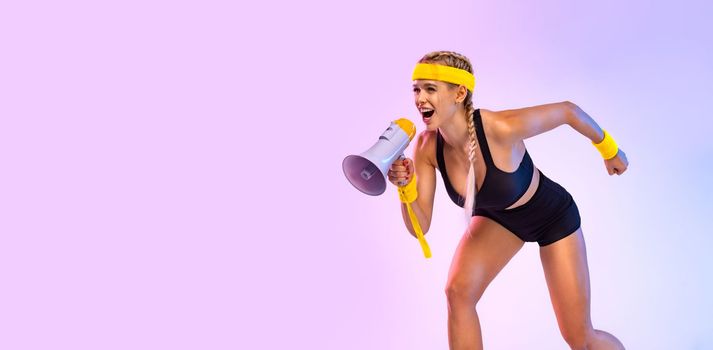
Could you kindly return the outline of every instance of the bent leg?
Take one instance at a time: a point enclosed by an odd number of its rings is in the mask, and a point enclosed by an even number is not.
[[[590,285],[585,243],[581,228],[572,234],[554,243],[540,248],[540,255],[551,299],[561,333],[571,349],[605,350],[610,349],[624,349],[622,343],[614,336],[606,332],[595,330],[592,325],[590,311]]]
[[[488,218],[476,216],[471,221],[456,250],[450,267],[446,291],[448,307],[448,335],[450,349],[466,349],[470,350],[483,348],[480,326],[475,306],[489,284],[508,262],[523,246],[524,242],[500,225]]]

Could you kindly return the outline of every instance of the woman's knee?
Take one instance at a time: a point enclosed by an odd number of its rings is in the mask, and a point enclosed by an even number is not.
[[[588,349],[588,345],[594,337],[594,333],[593,329],[587,329],[586,327],[582,327],[568,326],[561,330],[562,335],[565,341],[571,349],[576,350],[583,350]]]
[[[482,287],[479,286],[477,282],[469,281],[470,282],[450,281],[446,284],[445,292],[448,303],[453,306],[463,305],[474,306],[479,300],[482,295]]]

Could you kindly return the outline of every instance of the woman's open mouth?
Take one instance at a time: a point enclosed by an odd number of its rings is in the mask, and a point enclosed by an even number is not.
[[[423,121],[427,123],[430,122],[431,118],[433,115],[435,111],[431,109],[422,109],[421,112],[423,120]]]

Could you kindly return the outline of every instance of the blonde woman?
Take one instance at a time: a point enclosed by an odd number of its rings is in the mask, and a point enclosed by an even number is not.
[[[448,332],[450,349],[482,349],[482,338],[476,306],[486,287],[526,242],[539,242],[541,259],[551,299],[562,336],[572,349],[624,349],[622,343],[611,334],[593,328],[590,313],[590,287],[585,245],[577,206],[567,191],[536,168],[525,147],[524,140],[566,124],[590,140],[601,151],[608,174],[620,175],[626,171],[628,162],[624,153],[609,135],[588,115],[573,103],[564,102],[504,111],[492,111],[473,108],[472,94],[475,83],[471,64],[466,57],[453,52],[440,51],[427,54],[417,64],[413,77],[414,99],[427,129],[418,135],[413,158],[395,162],[389,170],[389,180],[399,188],[403,218],[408,230],[415,235],[404,203],[410,202],[423,231],[427,233],[431,221],[436,180],[436,168],[440,172],[449,196],[456,204],[465,208],[468,224],[451,263],[446,290],[448,309]]]

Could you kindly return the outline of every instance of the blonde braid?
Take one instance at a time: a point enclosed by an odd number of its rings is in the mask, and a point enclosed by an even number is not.
[[[468,128],[468,132],[470,144],[469,151],[469,159],[470,161],[466,187],[466,197],[464,206],[466,222],[469,222],[472,216],[473,208],[475,207],[476,185],[474,170],[476,158],[475,151],[477,147],[474,120],[474,114],[475,110],[473,106],[472,100],[470,92],[466,98],[466,115]]]
[[[475,168],[477,142],[474,121],[474,113],[475,111],[472,100],[472,92],[468,91],[464,101],[464,105],[466,112],[467,130],[469,138],[469,167],[466,188],[466,196],[464,206],[466,221],[469,222],[472,215],[472,211],[475,206],[475,198],[477,190],[475,183],[474,166]],[[418,63],[437,63],[465,70],[473,74],[472,66],[467,57],[452,51],[435,51],[425,55]],[[446,83],[454,87],[457,85]]]

